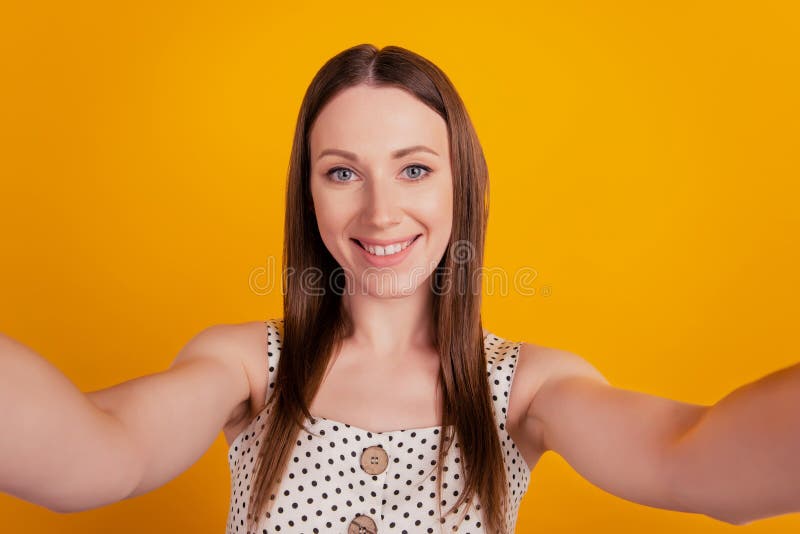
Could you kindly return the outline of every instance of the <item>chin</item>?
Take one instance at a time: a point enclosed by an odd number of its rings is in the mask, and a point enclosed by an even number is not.
[[[391,269],[386,269],[382,271],[369,269],[360,271],[356,277],[354,287],[357,287],[358,295],[367,295],[378,298],[401,298],[410,296],[427,287],[430,274],[424,272],[420,265],[405,272],[397,272]]]

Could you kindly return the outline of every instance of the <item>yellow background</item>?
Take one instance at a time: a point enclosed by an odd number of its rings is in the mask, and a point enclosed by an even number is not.
[[[402,2],[169,2],[6,2],[0,10],[0,134],[1,330],[45,355],[85,392],[165,369],[183,344],[206,325],[264,319],[281,315],[279,280],[285,176],[296,114],[306,86],[325,59],[360,42],[408,47],[437,63],[456,84],[474,120],[490,166],[492,195],[486,266],[511,273],[534,268],[536,295],[486,291],[485,326],[501,337],[564,348],[583,355],[618,386],[696,403],[713,403],[738,386],[797,361],[797,303],[800,296],[798,181],[800,26],[795,2],[597,2],[441,3],[409,0]],[[3,532],[223,533],[228,510],[229,480],[223,434],[187,473],[151,494],[93,511],[63,516],[6,495],[0,496]],[[655,509],[624,501],[588,484],[553,452],[538,464],[519,516],[518,532],[772,533],[800,531],[800,513],[735,527],[702,516]],[[274,288],[257,285],[271,264]]]

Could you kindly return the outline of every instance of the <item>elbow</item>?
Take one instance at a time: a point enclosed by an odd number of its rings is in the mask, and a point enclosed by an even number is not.
[[[55,503],[57,504],[47,505],[46,508],[51,512],[64,515],[77,512],[77,510],[73,510],[66,506],[63,506],[63,503]]]
[[[96,496],[76,495],[72,495],[68,497],[60,497],[42,505],[51,512],[63,515],[78,513],[95,509],[103,506],[106,504],[104,499],[101,499]]]
[[[741,526],[749,524],[750,522],[740,518],[736,518],[728,516],[722,516],[718,514],[712,513],[705,513],[706,516],[718,521],[726,523],[730,525],[737,526]]]
[[[63,514],[72,514],[89,511],[112,505],[132,497],[135,490],[138,486],[141,471],[135,463],[130,462],[126,464],[121,462],[118,468],[108,470],[98,469],[82,472],[80,479],[74,479],[64,484],[57,495],[51,495],[47,502],[42,504],[53,513]]]
[[[62,515],[79,513],[94,510],[115,504],[130,497],[130,492],[126,490],[122,492],[109,490],[100,492],[94,491],[80,491],[65,497],[63,497],[44,505],[50,511]]]
[[[753,520],[749,520],[738,517],[734,518],[729,517],[721,518],[710,516],[718,520],[734,526],[744,526],[749,524],[753,522]]]
[[[46,501],[42,500],[37,503],[53,513],[65,515],[79,512],[80,510],[75,507],[75,502],[68,497],[65,497],[61,495],[50,495]]]
[[[700,514],[720,522],[735,526],[744,526],[754,521],[741,515],[732,515],[728,509],[721,510],[719,506],[713,505],[709,503],[707,498],[693,494],[689,495],[684,492],[673,493],[673,499],[671,507],[673,510],[687,513]]]
[[[740,514],[736,515],[732,514],[728,506],[722,507],[702,489],[702,485],[693,471],[683,468],[687,464],[677,460],[674,449],[673,454],[669,458],[667,473],[668,473],[670,501],[670,509],[676,511],[702,515],[721,522],[735,526],[745,525],[752,521],[746,519]]]

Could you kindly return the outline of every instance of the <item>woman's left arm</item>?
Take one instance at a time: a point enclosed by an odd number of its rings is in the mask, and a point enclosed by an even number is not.
[[[754,382],[741,386],[705,410],[702,416],[680,436],[671,449],[670,462],[676,499],[688,508],[699,510],[714,510],[737,524],[743,524],[757,519],[800,511],[800,363],[769,374]]]
[[[615,387],[584,358],[568,351],[523,343],[514,387],[524,407],[519,417],[520,439],[531,450],[556,452],[591,483],[619,497],[642,504],[670,510],[698,513],[732,524],[743,524],[762,518],[800,511],[800,364],[780,370],[739,388],[711,406],[693,404]]]

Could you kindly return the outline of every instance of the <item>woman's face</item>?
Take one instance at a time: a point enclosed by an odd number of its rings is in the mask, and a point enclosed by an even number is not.
[[[360,85],[343,90],[325,105],[312,126],[309,135],[311,168],[310,185],[318,228],[324,244],[346,274],[346,292],[379,296],[400,296],[414,293],[429,277],[442,258],[451,234],[453,191],[447,127],[442,117],[406,91],[395,87],[375,87]]]

